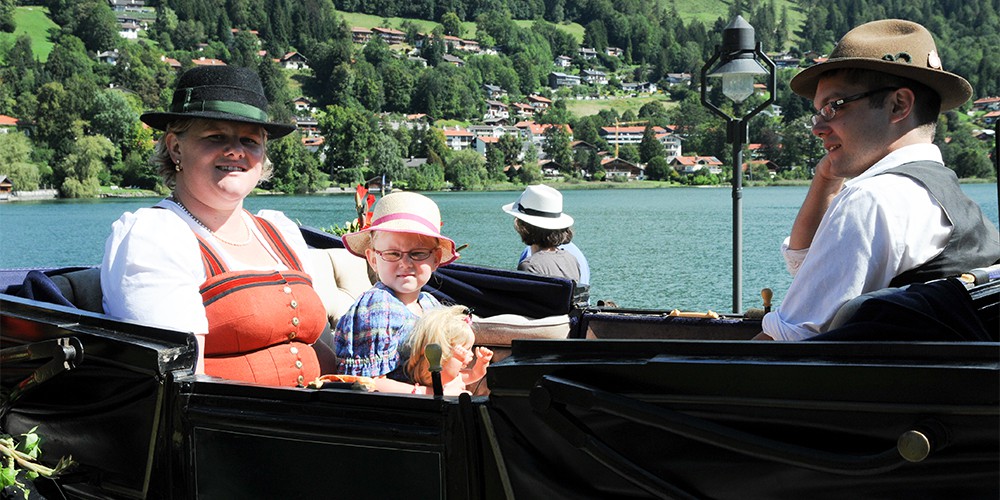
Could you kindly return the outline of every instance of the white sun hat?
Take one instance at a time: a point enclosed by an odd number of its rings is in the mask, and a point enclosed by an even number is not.
[[[365,250],[370,247],[371,241],[370,231],[376,231],[416,234],[435,238],[439,241],[442,254],[440,265],[448,264],[459,258],[454,241],[440,234],[441,220],[439,208],[433,200],[421,194],[409,192],[394,192],[384,197],[376,203],[373,212],[371,225],[359,231],[342,235],[342,241],[348,252],[365,258]]]
[[[504,211],[527,223],[540,228],[554,230],[567,228],[573,225],[574,219],[563,212],[563,197],[559,191],[546,185],[531,185],[526,188],[516,202],[501,206]]]

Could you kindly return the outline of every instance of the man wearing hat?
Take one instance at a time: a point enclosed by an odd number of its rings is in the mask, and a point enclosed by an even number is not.
[[[563,198],[560,192],[549,186],[540,184],[528,186],[516,201],[500,207],[507,213],[515,217],[515,228],[522,240],[527,246],[519,259],[518,270],[544,275],[570,278],[582,285],[589,285],[590,275],[589,264],[579,248],[571,241],[573,236],[572,227],[574,219],[563,211]]]
[[[838,309],[849,300],[866,292],[960,274],[973,268],[991,265],[1000,259],[1000,240],[996,227],[983,216],[979,207],[962,192],[953,171],[944,166],[941,153],[933,143],[938,113],[961,106],[973,93],[967,80],[944,70],[932,36],[922,25],[902,20],[879,20],[862,25],[848,32],[839,42],[827,61],[803,70],[789,82],[794,92],[813,101],[812,133],[822,140],[827,153],[816,167],[812,183],[782,251],[794,279],[780,308],[764,316],[760,339],[802,340],[825,332]]]

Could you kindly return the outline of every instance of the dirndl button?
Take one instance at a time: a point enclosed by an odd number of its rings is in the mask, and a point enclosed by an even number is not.
[[[294,309],[297,308],[298,303],[297,302],[297,301],[293,299],[290,303],[290,307]]]
[[[299,385],[302,385],[304,382],[304,377],[303,375],[299,375],[297,378],[297,381]]]
[[[298,359],[295,363],[296,368],[302,369],[301,368],[303,367],[303,363],[299,360]]]
[[[297,326],[301,323],[300,322],[299,318],[295,317],[293,317],[291,321],[292,321],[293,326]]]
[[[298,354],[299,351],[298,348],[293,346],[290,349],[291,354]]]
[[[297,333],[293,331],[288,334],[288,337],[290,340],[295,338],[297,335]]]
[[[283,292],[287,294],[290,294],[292,290],[291,289],[289,286],[285,286],[283,289]]]

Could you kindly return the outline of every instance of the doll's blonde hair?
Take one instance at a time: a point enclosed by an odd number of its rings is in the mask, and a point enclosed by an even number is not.
[[[451,358],[452,346],[456,345],[471,346],[475,341],[475,337],[471,327],[471,310],[465,306],[455,305],[435,308],[425,312],[417,321],[414,330],[407,340],[407,345],[411,354],[404,368],[405,372],[414,382],[429,386],[432,382],[428,361],[424,353],[425,346],[436,342],[441,348],[442,352],[441,364]]]

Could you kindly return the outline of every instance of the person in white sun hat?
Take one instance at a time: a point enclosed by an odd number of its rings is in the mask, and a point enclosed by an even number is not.
[[[505,212],[515,217],[515,228],[523,242],[527,245],[518,262],[518,270],[544,275],[569,278],[581,285],[590,285],[590,269],[586,258],[577,246],[571,242],[573,235],[572,226],[574,221],[571,216],[563,212],[563,197],[559,191],[547,185],[532,185],[527,187],[515,202],[502,206]]]
[[[442,306],[434,296],[421,290],[438,267],[455,261],[459,257],[454,241],[440,234],[441,220],[439,209],[433,200],[420,194],[408,192],[396,192],[383,197],[374,207],[371,225],[356,232],[343,235],[342,241],[349,252],[365,258],[378,275],[378,282],[358,298],[337,324],[334,337],[338,364],[337,373],[373,377],[378,391],[416,393],[420,389],[409,380],[403,369],[408,356],[403,347],[418,320],[425,311]],[[466,389],[459,379],[454,387],[445,386],[445,394],[458,394]]]

